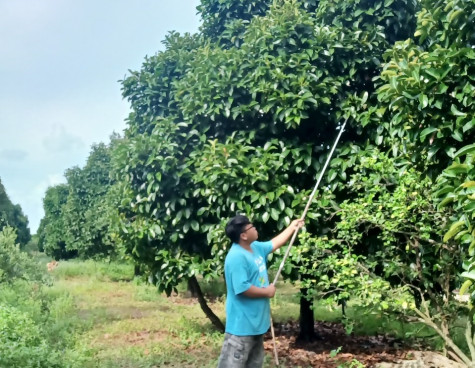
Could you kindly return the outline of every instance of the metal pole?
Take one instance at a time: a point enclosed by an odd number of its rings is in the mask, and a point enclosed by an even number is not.
[[[318,188],[321,181],[328,165],[331,159],[335,149],[343,132],[349,117],[347,117],[343,124],[331,150],[329,155],[322,170],[315,186],[310,196],[303,213],[300,219],[304,220]],[[299,227],[297,227],[293,234],[290,242],[283,259],[273,281],[274,286],[275,286],[290,252],[290,250],[297,236],[298,230],[299,232]],[[279,365],[278,356],[273,325],[271,315],[271,330],[273,341],[275,362],[277,366]]]

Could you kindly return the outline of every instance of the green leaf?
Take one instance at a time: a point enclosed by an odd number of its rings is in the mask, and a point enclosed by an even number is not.
[[[475,118],[473,118],[473,119],[465,124],[462,129],[463,131],[463,133],[465,133],[475,127]]]
[[[465,221],[458,221],[454,223],[453,223],[449,230],[444,236],[443,241],[446,242],[456,235],[460,230],[460,227],[465,224]]]
[[[464,113],[458,110],[455,105],[452,104],[451,107],[451,112],[456,116],[466,116],[466,113]]]
[[[453,196],[449,196],[451,197],[448,197],[443,200],[439,203],[438,208],[442,208],[447,205],[453,202],[455,198]]]
[[[425,69],[425,72],[436,79],[438,82],[440,79],[440,74],[437,69],[431,68],[427,68],[429,69]]]
[[[437,197],[439,197],[444,194],[448,193],[453,192],[454,188],[455,187],[448,185],[450,186],[445,186],[445,187],[437,191],[434,195]]]
[[[431,160],[434,155],[440,150],[440,147],[438,146],[433,146],[429,149],[428,154],[428,159]]]
[[[279,207],[282,212],[285,208],[285,202],[281,199],[283,198],[279,198],[278,203],[279,201]]]
[[[184,233],[187,233],[188,232],[190,228],[190,224],[188,222],[183,225],[183,229]]]
[[[264,212],[263,216],[262,214],[262,219],[264,223],[267,223],[269,219],[270,215],[268,212]]]
[[[438,130],[438,128],[434,127],[428,127],[423,130],[420,135],[420,141],[422,142],[426,136],[434,132],[437,132]]]
[[[456,140],[460,142],[461,142],[463,141],[463,137],[460,131],[457,130],[453,131],[453,132],[451,136],[452,137]]]
[[[467,278],[473,280],[475,280],[475,271],[472,271],[468,272],[463,272],[461,275],[462,277]]]
[[[473,283],[472,280],[468,279],[470,280],[466,280],[461,287],[459,293],[459,295],[461,295],[465,294],[472,284]],[[462,273],[462,277],[467,277],[463,275],[465,273]],[[470,277],[471,279],[475,279],[475,278]],[[475,277],[475,272],[473,276]]]
[[[427,107],[429,101],[427,95],[423,94],[422,93],[419,97],[420,103],[422,107],[423,108]]]
[[[259,198],[259,203],[263,206],[265,206],[266,202],[266,197],[263,195],[262,194]]]
[[[472,145],[468,145],[462,148],[456,152],[454,158],[456,158],[465,155],[469,153],[475,152],[475,144],[470,144]]]
[[[463,15],[464,10],[462,9],[458,9],[460,10],[455,11],[451,14],[450,15],[448,19],[449,21],[449,23],[451,23],[457,19],[462,13]]]
[[[449,173],[457,175],[462,173],[466,173],[470,170],[470,166],[466,164],[460,164],[454,163],[445,170],[446,173]]]
[[[369,94],[367,93],[369,92],[365,91],[362,98],[361,102],[362,104],[366,103],[366,102],[368,99]]]
[[[471,213],[475,211],[475,201],[473,201],[471,202],[466,204],[463,208],[466,213]]]

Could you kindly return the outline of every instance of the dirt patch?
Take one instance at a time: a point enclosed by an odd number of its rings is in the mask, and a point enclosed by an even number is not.
[[[167,340],[167,332],[161,331],[156,331],[145,330],[141,331],[135,331],[127,333],[110,334],[108,333],[104,334],[101,339],[95,341],[100,344],[120,346],[134,346],[147,345],[153,342],[158,342]]]
[[[78,313],[79,317],[83,320],[100,319],[107,322],[128,319],[139,319],[146,318],[153,314],[157,308],[153,306],[142,307],[138,307],[133,305],[124,305],[122,306],[99,306],[91,308],[86,308],[78,309]]]
[[[289,323],[275,326],[276,342],[279,357],[287,367],[304,367],[335,368],[345,362],[351,362],[354,358],[368,367],[394,368],[399,367],[404,368],[431,368],[458,368],[458,364],[436,353],[427,351],[415,351],[413,346],[406,345],[401,341],[387,335],[365,336],[347,335],[342,324],[329,322],[316,322],[315,330],[320,339],[310,342],[297,341],[299,329],[297,323]],[[268,333],[264,344],[265,348],[269,353],[273,354],[273,344],[271,335]],[[331,357],[332,350],[340,349],[339,353]]]
[[[199,304],[197,298],[185,297],[183,297],[177,294],[172,294],[169,298],[168,296],[169,301],[174,304],[181,305],[185,305],[187,306],[192,305]]]

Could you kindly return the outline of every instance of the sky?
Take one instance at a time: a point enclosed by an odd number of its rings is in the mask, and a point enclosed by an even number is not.
[[[122,99],[119,80],[123,80],[130,70],[139,70],[146,55],[152,56],[163,49],[162,42],[169,31],[194,33],[199,29],[200,20],[196,10],[200,0],[0,0],[0,178],[12,202],[20,205],[28,218],[31,232],[35,233],[43,215],[42,201],[47,187],[65,182],[64,171],[75,166],[83,167],[94,143],[107,143],[112,132],[122,133],[129,110],[129,103]]]

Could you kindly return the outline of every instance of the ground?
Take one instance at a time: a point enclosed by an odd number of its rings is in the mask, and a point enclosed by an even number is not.
[[[275,326],[276,342],[280,365],[290,367],[334,368],[345,363],[354,368],[364,367],[393,368],[399,367],[412,368],[455,368],[462,367],[438,353],[427,351],[414,350],[415,346],[405,345],[402,341],[386,335],[362,336],[348,335],[341,323],[325,322],[315,322],[315,330],[319,336],[318,340],[311,342],[297,342],[298,330],[298,323],[289,323]],[[274,355],[273,341],[270,332],[266,335],[265,348],[269,354]],[[360,362],[363,365],[358,365],[356,361]],[[339,353],[335,352],[340,348]]]
[[[224,335],[217,332],[201,310],[197,300],[186,295],[186,288],[179,293],[168,297],[158,293],[154,287],[137,281],[114,281],[100,272],[102,267],[109,273],[117,274],[115,265],[103,266],[88,262],[64,262],[53,271],[56,279],[50,291],[54,295],[62,295],[61,302],[70,304],[69,312],[59,317],[58,325],[73,323],[77,324],[77,348],[91,358],[81,368],[154,368],[158,367],[203,368],[212,368],[216,367]],[[331,317],[325,322],[316,322],[315,330],[321,339],[311,342],[297,342],[299,329],[296,320],[299,311],[298,296],[292,287],[282,284],[277,295],[271,302],[273,317],[278,321],[290,321],[285,323],[275,323],[276,338],[280,367],[305,368],[315,367],[328,368],[357,368],[366,367],[395,368],[418,368],[423,367],[458,368],[455,363],[419,344],[408,345],[400,340],[385,334],[373,334],[366,336],[360,332],[348,334],[343,325]],[[272,336],[268,332],[265,342],[266,356],[264,368],[274,368]],[[223,297],[209,298],[211,309],[224,321],[225,305]],[[328,308],[315,311],[318,320],[332,315]],[[217,285],[209,285],[209,289],[216,289]]]

